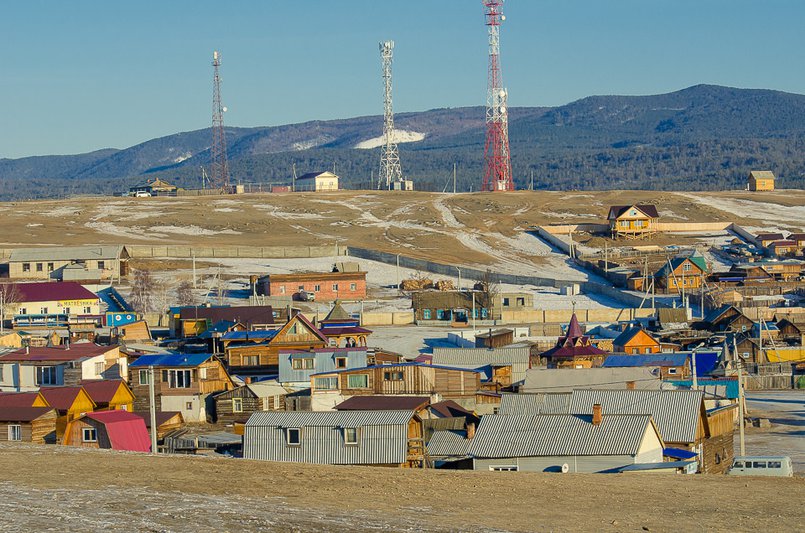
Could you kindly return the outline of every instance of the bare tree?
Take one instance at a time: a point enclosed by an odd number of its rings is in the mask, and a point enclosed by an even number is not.
[[[134,281],[130,298],[133,309],[138,312],[144,313],[152,311],[154,306],[153,301],[153,296],[156,286],[155,282],[148,270],[134,270]]]
[[[21,295],[16,284],[11,283],[8,283],[0,285],[0,331],[4,331],[5,325],[5,321],[16,312],[21,298]]]
[[[195,295],[193,294],[193,290],[192,283],[184,279],[178,286],[176,290],[176,301],[178,305],[183,306],[191,306],[195,304]]]

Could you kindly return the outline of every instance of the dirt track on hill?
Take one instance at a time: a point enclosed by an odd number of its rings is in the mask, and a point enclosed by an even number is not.
[[[32,531],[64,529],[87,532],[116,531],[508,531],[793,531],[801,529],[804,518],[805,478],[746,478],[719,476],[587,475],[430,471],[358,467],[336,467],[177,456],[154,456],[4,443],[0,445],[0,467],[4,473],[0,486],[0,510],[5,512],[5,530]]]

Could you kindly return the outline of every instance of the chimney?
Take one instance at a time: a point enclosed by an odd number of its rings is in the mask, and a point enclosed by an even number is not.
[[[252,383],[252,378],[247,376],[247,377],[244,378],[244,383],[247,385]]]
[[[467,440],[470,440],[474,438],[476,427],[474,423],[468,423],[466,426],[466,436]]]
[[[636,385],[635,381],[627,381],[626,384],[626,389],[629,390],[635,390],[636,386]]]
[[[602,421],[602,408],[601,404],[594,404],[593,407],[592,424],[596,426],[600,425]]]

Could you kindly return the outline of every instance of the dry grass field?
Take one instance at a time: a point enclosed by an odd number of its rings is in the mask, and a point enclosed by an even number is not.
[[[524,231],[536,224],[591,222],[604,223],[610,205],[633,203],[656,203],[664,222],[734,221],[752,228],[805,230],[805,191],[783,190],[767,193],[752,193],[741,191],[710,193],[684,193],[645,191],[565,192],[528,192],[473,194],[403,193],[364,191],[344,191],[333,193],[252,194],[233,196],[160,198],[83,197],[63,200],[2,203],[0,209],[5,222],[0,228],[0,246],[115,243],[126,244],[148,244],[305,245],[346,244],[467,265],[487,265],[508,262],[510,266],[527,268],[542,264],[550,250]]]
[[[12,445],[0,444],[0,467],[5,473],[0,484],[0,511],[5,511],[5,529],[19,531],[72,530],[89,532],[130,531],[636,531],[798,531],[804,521],[805,478],[754,478],[644,474],[622,475],[577,475],[386,469],[366,467],[341,467],[178,456],[152,456],[54,446]]]

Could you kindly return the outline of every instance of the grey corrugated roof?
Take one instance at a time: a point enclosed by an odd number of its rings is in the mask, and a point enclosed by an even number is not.
[[[588,388],[609,389],[626,388],[631,381],[637,389],[659,390],[663,383],[659,376],[652,374],[652,369],[648,367],[622,368],[592,368],[586,369],[564,368],[552,369],[540,367],[529,369],[526,373],[525,382],[522,391],[531,393],[542,392],[570,392],[575,389]]]
[[[396,425],[407,424],[414,414],[413,410],[367,410],[363,411],[262,411],[254,413],[247,422],[247,427],[261,426],[282,427],[309,427],[313,426],[330,427],[358,427],[378,425]]]
[[[509,364],[519,362],[528,362],[530,354],[530,347],[504,348],[451,348],[433,347],[433,360],[434,364],[456,365],[463,365],[476,364],[480,366],[491,364]]]
[[[591,416],[585,415],[489,415],[483,416],[468,451],[470,456],[481,458],[535,457],[577,455],[636,455],[651,420],[650,415],[604,415],[600,425],[592,425]]]
[[[446,457],[467,456],[469,446],[472,440],[466,439],[466,431],[448,430],[441,430],[434,432],[427,446],[428,454],[433,457]]]
[[[694,443],[704,392],[691,390],[650,391],[646,390],[574,390],[571,396],[570,413],[592,413],[593,404],[600,404],[604,414],[648,414],[652,415],[664,441],[672,443]]]
[[[570,397],[570,393],[545,393],[529,394],[526,393],[522,394],[502,394],[501,401],[497,414],[519,415],[520,414],[562,414],[569,413]]]
[[[15,249],[10,253],[9,261],[13,262],[20,261],[44,261],[48,260],[59,261],[86,260],[93,260],[116,259],[120,254],[123,248],[120,244],[116,246],[110,245],[99,245],[97,246],[63,247],[21,248]]]

